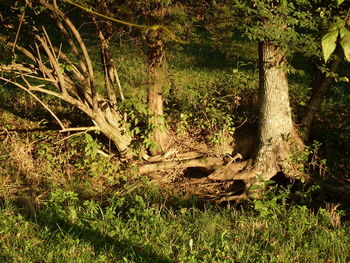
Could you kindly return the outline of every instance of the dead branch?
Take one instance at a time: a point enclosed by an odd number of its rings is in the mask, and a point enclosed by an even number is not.
[[[223,165],[223,163],[222,159],[213,157],[205,157],[203,158],[193,159],[187,160],[167,161],[167,162],[148,164],[142,165],[138,167],[139,174],[142,174],[156,171],[173,169],[177,168],[178,169],[184,169],[190,167],[198,167],[205,168],[209,170],[213,170],[217,167]]]
[[[4,77],[1,79],[18,87],[29,93],[38,100],[38,98],[31,92],[36,91],[56,97],[65,101],[75,106],[87,114],[102,133],[106,135],[116,146],[122,157],[130,157],[133,155],[129,147],[132,138],[127,126],[123,119],[123,115],[118,109],[116,104],[105,98],[97,92],[94,82],[94,74],[91,61],[85,45],[80,34],[68,17],[59,9],[56,3],[52,6],[47,0],[40,0],[40,2],[47,10],[50,15],[55,19],[58,26],[62,33],[66,35],[68,41],[72,48],[74,54],[80,63],[77,65],[66,55],[59,48],[55,47],[50,39],[48,32],[43,28],[43,35],[36,34],[34,44],[36,49],[35,54],[24,48],[13,44],[14,48],[19,51],[33,62],[33,65],[22,63],[14,63],[10,66],[1,66],[0,71],[10,73],[11,77]],[[32,86],[28,79],[35,79],[49,82],[56,89],[52,90],[45,85]],[[40,102],[55,118],[59,123],[63,130],[67,131],[59,120],[44,102]],[[72,70],[66,70],[60,66],[61,60],[71,66]],[[13,78],[17,78],[20,76],[26,85],[16,82]]]
[[[58,85],[61,92],[64,97],[67,93],[65,80],[63,76],[62,71],[59,65],[55,55],[52,53],[49,47],[46,42],[47,41],[51,42],[47,39],[46,40],[37,35],[36,36],[36,37],[39,41],[44,49],[57,75],[58,79]]]
[[[22,15],[20,21],[16,34],[13,47],[12,48],[12,53],[16,52],[15,51],[16,44],[18,40],[21,29],[25,16],[25,11],[27,7],[28,3],[29,2],[26,2]]]
[[[40,0],[41,5],[42,4],[54,14],[62,19],[73,34],[79,45],[84,57],[87,69],[88,76],[87,83],[90,89],[92,102],[93,110],[96,111],[98,107],[97,102],[97,92],[96,88],[94,84],[94,73],[91,59],[88,52],[84,42],[79,32],[69,18],[58,8],[57,4],[54,4],[54,6],[50,5],[47,1],[43,0]],[[57,18],[56,21],[58,21]]]

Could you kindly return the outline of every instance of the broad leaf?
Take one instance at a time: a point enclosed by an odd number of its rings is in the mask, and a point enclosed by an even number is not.
[[[342,4],[344,1],[345,0],[338,0],[338,5]]]
[[[322,44],[322,48],[325,62],[327,62],[330,57],[334,51],[336,47],[337,43],[337,39],[339,32],[340,31],[337,30],[329,32],[327,34],[323,36],[321,44]]]
[[[343,29],[340,29],[340,35],[341,39],[340,43],[344,51],[344,54],[348,62],[349,60],[350,62],[350,31],[345,28],[341,28]]]

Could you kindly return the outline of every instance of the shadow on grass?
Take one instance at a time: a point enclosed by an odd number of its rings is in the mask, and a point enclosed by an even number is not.
[[[63,221],[54,220],[46,215],[45,215],[43,211],[30,209],[26,209],[27,204],[26,204],[24,200],[12,203],[18,212],[27,220],[39,225],[40,228],[49,228],[51,233],[57,233],[55,232],[63,233],[69,237],[87,243],[92,246],[97,255],[100,254],[112,254],[115,258],[120,257],[120,259],[126,258],[134,260],[137,262],[149,262],[172,263],[176,261],[160,255],[158,255],[150,245],[140,246],[127,239],[122,239],[122,240],[105,235],[97,230],[90,229],[89,227],[83,227]]]
[[[60,129],[60,126],[50,113],[41,105],[25,92],[9,85],[9,87],[4,86],[0,88],[0,111],[4,114],[8,112],[23,119],[34,122],[42,122],[44,119],[46,122],[45,126],[52,130]],[[88,117],[84,113],[65,102],[58,99],[51,100],[48,96],[36,94],[56,115],[62,121],[84,126],[92,125]],[[4,83],[0,81],[0,85]]]

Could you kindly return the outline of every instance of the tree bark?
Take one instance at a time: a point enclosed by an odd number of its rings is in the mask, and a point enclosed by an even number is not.
[[[162,34],[161,30],[151,30],[146,37],[147,49],[148,60],[149,66],[149,71],[148,102],[148,106],[151,116],[151,124],[153,128],[151,136],[151,140],[157,144],[153,147],[150,150],[151,155],[157,155],[161,154],[165,152],[169,146],[169,137],[165,122],[163,110],[163,88],[166,81],[164,69],[163,65],[164,57],[164,47],[162,39]]]
[[[258,138],[255,151],[251,160],[235,163],[231,163],[218,169],[208,177],[215,180],[242,180],[246,183],[246,188],[245,192],[249,193],[250,186],[259,183],[258,175],[265,180],[269,180],[279,172],[283,172],[288,176],[293,177],[300,167],[299,164],[290,164],[291,151],[294,149],[301,149],[302,143],[295,131],[292,119],[290,106],[288,80],[285,66],[285,62],[282,50],[271,42],[259,42],[259,62],[260,66],[259,93],[259,119]],[[300,172],[296,175],[301,176]]]
[[[338,70],[341,63],[341,59],[339,58],[343,56],[343,50],[339,46],[335,52],[335,57],[330,63],[328,67],[328,72],[322,74],[321,78],[315,83],[313,88],[311,97],[309,101],[308,106],[304,114],[300,124],[301,128],[301,135],[304,141],[308,141],[312,124],[318,111],[320,110],[321,104],[327,92],[330,88],[333,82],[334,78],[334,74],[336,74]]]
[[[108,105],[103,106],[101,104],[97,111],[93,112],[93,116],[91,116],[93,120],[103,134],[112,141],[117,148],[119,153],[121,157],[126,158],[131,158],[133,154],[129,146],[132,140],[132,138],[127,128],[124,124],[122,114],[112,107]]]
[[[259,118],[258,143],[255,155],[254,164],[262,173],[268,179],[275,175],[282,167],[284,162],[288,157],[289,148],[288,143],[289,138],[293,135],[294,129],[291,114],[291,110],[289,98],[289,89],[284,57],[280,48],[269,42],[259,42],[259,49],[260,72],[259,89]]]

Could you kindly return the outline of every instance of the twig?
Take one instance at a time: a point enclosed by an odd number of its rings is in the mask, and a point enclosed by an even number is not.
[[[57,75],[58,79],[58,85],[63,95],[67,94],[66,85],[62,72],[62,71],[57,60],[56,60],[55,56],[51,51],[49,47],[46,42],[46,40],[50,43],[49,39],[45,39],[41,38],[40,36],[36,35],[36,37],[40,42],[46,53]]]
[[[247,118],[242,122],[244,123],[242,123],[237,127],[234,129],[239,129],[241,127],[247,122],[248,118]]]

